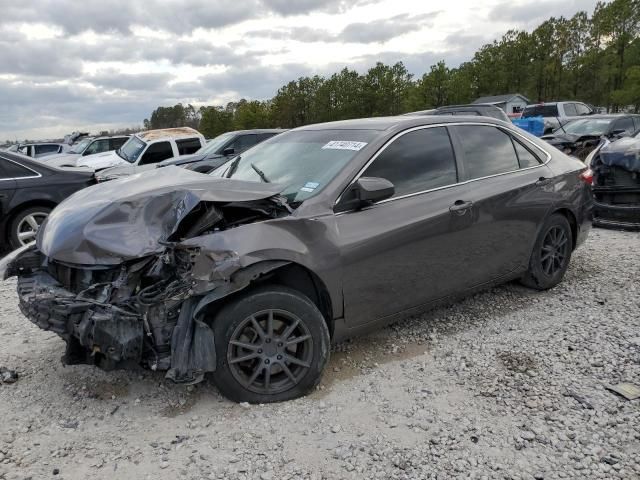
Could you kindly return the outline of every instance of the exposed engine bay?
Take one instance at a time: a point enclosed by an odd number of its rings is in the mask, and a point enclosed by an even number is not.
[[[267,261],[247,267],[233,250],[212,250],[193,242],[187,245],[181,242],[189,239],[208,238],[217,233],[250,223],[265,221],[289,215],[291,211],[285,199],[274,192],[278,187],[267,186],[266,191],[249,193],[249,200],[221,201],[224,196],[240,196],[221,190],[209,196],[210,190],[194,195],[192,186],[186,191],[175,187],[175,177],[171,188],[152,197],[130,197],[104,205],[92,205],[88,194],[82,232],[74,231],[74,217],[55,214],[64,211],[64,204],[51,215],[38,238],[37,245],[22,249],[3,260],[4,277],[17,275],[20,308],[26,317],[43,329],[55,332],[67,342],[67,349],[62,361],[67,364],[93,364],[108,370],[136,363],[154,370],[167,370],[167,377],[177,382],[196,383],[217,366],[212,330],[204,319],[208,304],[247,286],[252,280],[287,262]],[[119,220],[128,223],[138,241],[133,241],[113,227],[124,228]],[[114,252],[99,248],[106,242],[120,246]],[[140,236],[141,229],[155,229],[156,236]],[[180,169],[180,176],[202,176]],[[83,194],[90,188],[71,198],[81,202]],[[103,228],[103,218],[109,219],[109,228]],[[152,214],[156,224],[148,221]]]

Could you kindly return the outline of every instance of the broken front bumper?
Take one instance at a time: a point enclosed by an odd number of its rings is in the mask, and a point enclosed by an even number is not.
[[[117,368],[121,364],[129,361],[139,363],[142,358],[144,333],[142,317],[109,305],[102,305],[92,302],[85,302],[77,299],[75,294],[67,290],[63,286],[47,273],[42,271],[36,271],[29,274],[19,276],[17,287],[20,311],[31,321],[43,329],[55,332],[67,341],[67,351],[63,361],[68,364],[90,363],[105,369]]]
[[[621,204],[615,205],[599,202],[594,202],[594,213],[593,224],[599,227],[632,230],[640,230],[640,205],[629,205]]]

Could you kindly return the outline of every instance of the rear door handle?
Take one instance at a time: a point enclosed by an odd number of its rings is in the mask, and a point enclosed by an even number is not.
[[[549,185],[552,181],[553,180],[545,177],[541,177],[534,183],[538,186],[544,186]]]
[[[469,201],[458,200],[449,208],[450,212],[458,213],[456,214],[460,215],[464,215],[467,211],[473,207],[473,202]]]

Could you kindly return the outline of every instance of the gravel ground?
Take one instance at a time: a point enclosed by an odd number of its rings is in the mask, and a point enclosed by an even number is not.
[[[451,307],[441,309],[334,348],[326,376],[317,391],[304,399],[261,407],[228,403],[209,382],[192,387],[169,384],[160,373],[142,371],[106,373],[89,366],[63,367],[58,360],[64,349],[62,340],[30,324],[18,311],[13,281],[0,284],[0,366],[17,370],[21,378],[14,384],[0,384],[0,479],[173,478],[277,479],[320,478],[498,478],[502,479],[601,478],[640,478],[640,400],[628,401],[605,389],[605,385],[624,381],[640,384],[640,234],[594,230],[585,246],[576,252],[564,283],[551,291],[537,294],[514,283],[494,289]]]

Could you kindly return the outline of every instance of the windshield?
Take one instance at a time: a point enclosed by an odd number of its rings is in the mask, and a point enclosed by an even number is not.
[[[554,133],[565,133],[575,135],[589,135],[600,136],[606,133],[611,122],[609,119],[583,119],[572,121],[566,124],[561,128],[557,129]]]
[[[534,106],[526,106],[523,112],[522,118],[534,117],[538,116],[547,117],[558,117],[558,111],[556,105],[534,105]]]
[[[73,145],[68,152],[68,153],[75,154],[82,154],[87,147],[92,141],[94,139],[86,138]]]
[[[122,158],[131,163],[134,163],[144,149],[147,144],[138,138],[133,135],[117,152]]]
[[[207,144],[195,153],[201,154],[222,153],[217,151],[231,140],[235,135],[234,133],[225,133],[218,136],[207,142]]]
[[[375,137],[377,132],[369,130],[322,130],[318,131],[304,130],[285,133],[274,137],[261,143],[213,171],[210,175],[247,181],[278,183],[285,187],[282,194],[291,202],[301,202],[321,191],[355,155]]]

